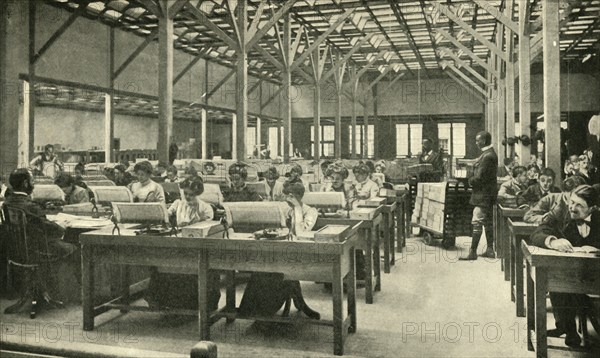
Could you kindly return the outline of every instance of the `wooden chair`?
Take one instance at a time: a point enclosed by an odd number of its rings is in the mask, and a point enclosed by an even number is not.
[[[43,300],[48,305],[59,308],[64,308],[63,303],[55,300],[51,298],[47,291],[45,283],[48,279],[42,275],[43,267],[57,261],[58,258],[50,255],[48,250],[47,245],[42,244],[43,240],[34,240],[27,234],[27,218],[25,212],[21,209],[12,207],[8,205],[4,205],[2,209],[2,220],[8,234],[8,239],[6,243],[7,253],[7,260],[8,280],[10,284],[12,274],[11,269],[21,271],[23,274],[22,284],[20,288],[21,296],[17,302],[4,310],[4,314],[10,314],[22,311],[27,305],[31,304],[30,318],[35,318],[39,308],[38,305],[39,300]]]

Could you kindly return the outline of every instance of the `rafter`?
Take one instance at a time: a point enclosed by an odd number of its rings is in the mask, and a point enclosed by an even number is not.
[[[445,31],[439,28],[435,31],[440,34],[469,56],[479,64],[491,73],[497,78],[500,77],[497,71],[496,71],[487,63],[472,52],[465,46],[452,36]]]
[[[382,93],[385,92],[386,92],[390,89],[392,85],[403,77],[404,77],[406,73],[404,72],[399,74],[394,78],[393,78],[383,90]]]
[[[205,26],[215,33],[219,38],[223,41],[232,49],[239,52],[239,43],[231,37],[224,31],[220,27],[215,24],[201,11],[188,3],[186,3],[184,7],[189,13],[201,22],[203,26]]]
[[[433,5],[443,13],[451,20],[473,36],[482,44],[488,48],[503,60],[507,61],[506,53],[503,52],[502,49],[497,46],[487,39],[481,35],[478,31],[474,30],[467,24],[445,5],[442,4],[437,1],[431,1],[432,6]]]
[[[385,70],[374,80],[368,84],[367,88],[367,92],[369,90],[382,79],[384,78],[387,73],[391,70],[391,66],[387,66]]]
[[[155,29],[152,33],[148,35],[144,42],[142,42],[114,73],[110,75],[112,75],[113,80],[117,78],[127,67],[130,63],[134,61],[141,52],[153,41],[158,37],[158,29]]]
[[[466,90],[475,98],[479,100],[481,102],[485,104],[486,103],[485,99],[476,92],[466,84],[457,77],[450,72],[446,72],[447,75]]]
[[[228,72],[226,76],[224,76],[210,92],[206,94],[205,99],[208,99],[231,78],[238,71],[235,68]]]
[[[463,67],[485,85],[487,86],[492,85],[485,78],[476,71],[468,64],[461,59],[452,51],[445,51],[441,50],[442,54],[445,54],[449,56],[458,64],[462,67]]]
[[[426,67],[425,63],[417,46],[414,39],[411,31],[407,24],[406,20],[403,13],[398,4],[396,4],[393,0],[389,0],[389,4],[399,24],[403,29],[408,40],[408,42],[426,77],[429,78],[429,74]]]
[[[246,44],[248,48],[254,47],[263,37],[269,30],[272,27],[285,15],[296,2],[298,0],[289,0],[275,13],[273,13],[271,17],[265,25],[261,28],[256,31],[252,37],[248,36],[248,39]]]
[[[446,67],[453,71],[458,75],[463,78],[465,82],[466,82],[479,92],[484,96],[488,95],[487,94],[486,90],[480,87],[471,79],[463,72],[456,68],[453,64],[450,64]]]
[[[189,0],[176,0],[174,4],[169,7],[168,14],[169,18],[174,19],[175,17],[183,7],[187,4]]]
[[[353,54],[361,48],[363,44],[369,40],[369,39],[375,34],[371,33],[365,36],[347,53],[338,61],[336,61],[337,63],[327,72],[325,74],[322,78],[323,81],[325,81],[335,73],[336,69],[336,67],[340,67],[344,64],[351,58]]]
[[[158,17],[163,17],[163,12],[159,4],[158,4],[153,0],[139,0],[140,3],[144,5],[145,8],[153,14]]]
[[[499,21],[516,34],[519,34],[518,24],[511,19],[507,17],[502,13],[495,7],[485,0],[474,0],[472,1],[485,10],[496,19]]]

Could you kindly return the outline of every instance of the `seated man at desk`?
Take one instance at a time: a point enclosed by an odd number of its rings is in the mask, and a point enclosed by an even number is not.
[[[153,270],[146,299],[151,307],[168,308],[198,309],[198,280],[196,275],[163,273]],[[168,210],[170,222],[179,228],[214,218],[214,212],[211,206],[199,198],[205,189],[201,177],[193,177],[185,180],[181,185],[184,194],[183,199],[179,199],[172,203]],[[216,310],[220,296],[218,273],[210,272],[209,277],[209,310]]]
[[[246,165],[242,163],[236,163],[228,168],[229,178],[231,182],[231,186],[224,191],[223,195],[226,202],[239,202],[258,201],[262,201],[262,198],[253,190],[246,185],[247,175],[248,177]]]
[[[271,316],[278,312],[285,302],[293,298],[296,307],[310,318],[319,319],[320,315],[308,307],[303,299],[300,283],[296,281],[286,281],[281,273],[253,273],[247,285],[239,307],[239,312],[244,315],[263,316]],[[292,240],[296,240],[301,233],[311,231],[316,223],[318,216],[317,210],[301,202],[306,188],[300,183],[285,182],[283,192],[286,201],[290,207],[288,218],[290,224],[290,233]],[[286,308],[284,314],[288,313]]]
[[[581,177],[576,175],[565,179],[562,184],[563,193],[551,193],[542,198],[524,214],[524,221],[530,223],[535,223],[539,224],[543,222],[554,207],[559,206],[568,207],[570,196],[572,191],[579,186],[585,184],[585,180]]]
[[[66,257],[75,251],[75,246],[62,241],[65,229],[57,224],[47,219],[42,207],[33,201],[30,196],[34,189],[33,177],[27,169],[17,169],[10,174],[9,181],[13,191],[6,199],[4,205],[8,207],[14,207],[18,209],[24,210],[27,217],[27,229],[30,239],[39,240],[45,239],[49,253],[56,256]]]
[[[145,161],[135,164],[134,171],[139,181],[132,183],[128,186],[134,197],[134,202],[165,202],[165,195],[162,187],[151,179],[153,173],[153,169],[151,163],[147,161]]]
[[[275,167],[269,167],[267,171],[265,172],[264,176],[265,180],[265,184],[267,188],[268,198],[265,198],[269,201],[277,201],[283,199],[283,183],[277,179],[279,179],[279,173]]]
[[[517,195],[517,204],[519,205],[524,204],[531,207],[537,203],[540,199],[544,197],[550,193],[561,193],[560,189],[554,186],[555,172],[550,168],[544,168],[540,173],[539,178],[537,183],[528,187],[528,188]]]
[[[557,207],[551,211],[547,219],[542,223],[531,237],[532,245],[568,253],[579,251],[588,252],[600,249],[600,214],[598,207],[600,200],[598,190],[588,185],[580,185],[571,194],[567,210],[560,210],[562,207]],[[581,343],[581,339],[577,332],[575,319],[577,311],[584,304],[585,295],[568,293],[550,292],[550,298],[556,322],[556,329],[547,331],[549,337],[559,337],[565,334],[565,345],[572,347],[578,347]]]
[[[89,202],[89,195],[87,190],[83,188],[76,184],[74,178],[70,175],[63,172],[59,173],[54,182],[54,183],[61,188],[65,195],[65,200],[66,204],[77,204]]]
[[[527,169],[523,166],[517,166],[512,169],[511,176],[512,174],[512,180],[502,183],[498,192],[498,199],[500,203],[507,204],[514,204],[510,206],[516,206],[516,199],[519,194],[524,191],[528,188],[528,182]]]

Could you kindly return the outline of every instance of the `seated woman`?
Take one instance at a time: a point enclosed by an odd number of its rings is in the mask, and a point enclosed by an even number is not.
[[[161,202],[165,203],[165,195],[162,187],[151,179],[153,172],[152,166],[148,160],[135,164],[134,171],[139,181],[132,183],[128,186],[134,197],[134,202]]]
[[[349,208],[355,199],[354,191],[349,189],[345,185],[345,181],[348,177],[349,174],[347,169],[343,165],[333,164],[329,166],[326,174],[331,180],[325,187],[324,192],[343,192],[345,196],[346,202],[346,206]]]
[[[262,199],[257,193],[246,185],[247,173],[246,165],[242,163],[236,163],[229,167],[228,174],[229,172],[229,178],[231,182],[231,186],[225,190],[223,194],[225,202],[238,202],[257,201],[261,201]]]
[[[311,318],[319,319],[320,315],[307,306],[303,298],[299,281],[286,281],[281,273],[253,273],[247,285],[239,307],[240,314],[255,316],[271,316],[277,313],[285,303],[284,316],[289,313],[289,300],[293,299],[296,308]],[[294,241],[301,232],[311,231],[316,223],[318,216],[317,210],[301,202],[306,188],[300,183],[285,182],[283,192],[290,209],[288,215],[291,226],[290,235]]]
[[[203,171],[205,175],[215,175],[216,166],[215,165],[213,162],[205,162],[203,166]]]
[[[178,178],[178,169],[174,166],[169,166],[166,171],[166,174],[165,183],[177,183],[181,182],[180,178]]]
[[[89,202],[89,194],[87,190],[77,185],[73,177],[65,172],[59,173],[54,182],[65,194],[65,204],[77,204]]]
[[[384,161],[385,160],[380,160],[375,163],[375,173],[383,173],[384,175],[384,181],[388,183],[390,183],[391,182],[391,178],[386,174],[385,173],[386,165]]]
[[[353,167],[353,172],[355,176],[356,182],[354,185],[356,190],[356,197],[361,200],[367,200],[371,198],[377,197],[379,192],[379,188],[377,184],[368,177],[371,173],[369,167],[365,164],[359,164]]]
[[[267,185],[267,190],[268,196],[265,200],[272,201],[280,201],[283,197],[283,183],[277,179],[279,179],[279,174],[275,167],[271,167],[264,173],[265,183],[266,187]]]
[[[113,180],[117,186],[129,186],[135,179],[127,170],[126,166],[122,164],[117,164],[113,169]]]
[[[309,184],[302,179],[303,171],[302,167],[298,164],[293,164],[289,172],[289,176],[288,181],[291,183],[300,183],[305,187],[305,191],[310,191],[310,189]]]
[[[597,184],[600,180],[598,173],[598,169],[590,163],[589,158],[587,155],[584,154],[579,156],[579,166],[578,175],[582,176],[586,181],[587,184],[590,185]]]
[[[523,204],[531,207],[535,205],[539,200],[545,196],[550,193],[560,193],[560,189],[554,186],[555,172],[550,168],[544,168],[541,172],[539,176],[538,183],[528,187],[527,189],[522,192],[517,194],[517,205]]]
[[[498,195],[499,202],[508,205],[512,206],[516,206],[516,199],[517,195],[524,191],[528,188],[528,183],[529,179],[527,173],[527,169],[523,166],[517,166],[512,169],[512,180],[502,183],[499,190]]]
[[[568,253],[578,251],[590,252],[600,250],[600,213],[597,209],[600,203],[599,192],[590,185],[583,185],[576,188],[571,194],[567,210],[552,210],[547,218],[537,229],[531,237],[532,245]],[[581,343],[581,339],[577,332],[575,318],[578,311],[585,305],[586,295],[560,292],[550,292],[550,298],[556,323],[556,329],[547,331],[549,337],[559,337],[565,334],[565,345],[572,347],[578,347]]]
[[[538,182],[540,171],[541,173],[541,168],[536,164],[531,164],[527,166],[527,173],[528,181],[527,186],[531,186],[536,184]]]
[[[149,294],[146,298],[150,305],[166,308],[198,309],[198,279],[196,275],[163,273],[154,270],[151,277],[150,285],[148,290]],[[178,227],[186,226],[215,218],[212,207],[198,197],[205,191],[201,177],[188,178],[180,185],[184,195],[183,199],[179,199],[172,203],[168,210],[171,223]],[[209,272],[209,310],[216,310],[220,296],[219,273]]]

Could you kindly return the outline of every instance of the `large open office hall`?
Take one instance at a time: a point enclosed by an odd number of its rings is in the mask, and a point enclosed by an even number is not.
[[[600,349],[600,0],[5,0],[0,2],[0,357],[598,357]]]

